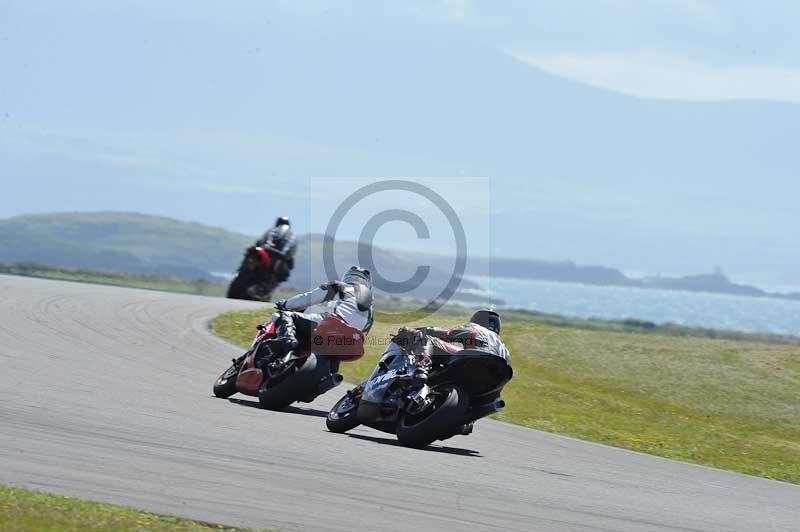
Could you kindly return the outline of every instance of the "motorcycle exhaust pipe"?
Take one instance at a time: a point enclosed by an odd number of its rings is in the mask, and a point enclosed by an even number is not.
[[[499,398],[498,398],[488,404],[477,407],[467,414],[468,422],[474,421],[500,411],[504,409],[506,405],[505,401]]]
[[[339,373],[334,373],[321,379],[318,386],[318,394],[320,395],[337,386],[343,381],[343,376]]]

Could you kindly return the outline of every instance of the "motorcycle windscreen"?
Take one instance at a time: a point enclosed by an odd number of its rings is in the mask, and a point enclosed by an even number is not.
[[[389,389],[400,376],[406,374],[408,370],[407,360],[403,353],[402,349],[395,343],[390,343],[376,368],[364,384],[364,389],[362,393],[362,403],[382,404],[386,396]]]

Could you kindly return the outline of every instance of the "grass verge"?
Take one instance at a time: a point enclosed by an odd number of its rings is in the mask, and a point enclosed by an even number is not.
[[[158,515],[152,513],[114,505],[86,501],[74,498],[17,488],[0,486],[0,530],[12,532],[81,532],[87,530],[95,530],[120,532],[135,531],[160,532],[209,532],[213,530],[242,531],[251,529],[241,529]]]
[[[733,333],[726,338],[687,334],[685,330],[624,329],[610,323],[607,327],[551,321],[552,317],[514,315],[505,325],[503,336],[511,351],[516,375],[503,392],[508,408],[498,416],[499,420],[666,457],[800,484],[800,347],[794,339]],[[342,366],[342,372],[350,382],[359,382],[371,372],[392,333],[401,325],[452,325],[466,321],[467,315],[434,316],[423,319],[413,313],[397,314],[377,312],[365,358]],[[265,312],[230,312],[217,317],[211,325],[215,333],[246,348],[254,337],[255,327],[269,315]]]

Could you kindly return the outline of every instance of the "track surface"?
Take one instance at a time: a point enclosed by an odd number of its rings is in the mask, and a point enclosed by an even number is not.
[[[280,414],[253,408],[247,397],[240,403],[212,398],[211,383],[238,351],[207,332],[207,321],[221,311],[257,307],[248,303],[139,290],[0,276],[0,483],[28,487],[215,522],[290,530],[475,530],[754,531],[795,531],[800,529],[800,487],[672,461],[485,420],[477,424],[474,435],[454,438],[427,451],[397,447],[392,436],[360,428],[350,436],[327,433],[322,415],[344,389],[338,388],[316,402]]]

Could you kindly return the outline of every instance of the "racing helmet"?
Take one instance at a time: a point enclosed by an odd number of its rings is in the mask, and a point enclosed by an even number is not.
[[[281,216],[277,218],[275,223],[274,226],[277,227],[284,225],[288,226],[290,223],[289,218],[285,216]]]
[[[491,309],[481,309],[474,313],[469,320],[469,322],[479,325],[494,332],[499,335],[501,331],[501,320],[499,314],[495,311]]]
[[[285,245],[287,240],[291,235],[292,233],[289,225],[284,224],[282,225],[278,225],[270,231],[270,238],[271,244],[277,248],[281,248]]]
[[[342,276],[342,282],[350,284],[357,283],[363,284],[371,288],[372,284],[371,276],[369,270],[355,266],[351,266]]]

